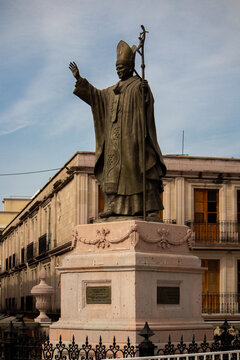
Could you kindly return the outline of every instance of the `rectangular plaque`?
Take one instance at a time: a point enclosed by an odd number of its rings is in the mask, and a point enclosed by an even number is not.
[[[180,304],[180,288],[178,287],[168,287],[164,286],[162,287],[157,287],[157,304]]]
[[[88,286],[90,287],[86,287],[86,303],[89,304],[111,304],[111,286]]]

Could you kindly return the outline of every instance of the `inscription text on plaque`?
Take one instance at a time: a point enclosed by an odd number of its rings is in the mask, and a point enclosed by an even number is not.
[[[86,289],[86,303],[89,304],[111,304],[111,286],[87,286]]]
[[[180,304],[180,291],[179,287],[170,287],[164,286],[162,287],[158,286],[157,289],[157,304]]]

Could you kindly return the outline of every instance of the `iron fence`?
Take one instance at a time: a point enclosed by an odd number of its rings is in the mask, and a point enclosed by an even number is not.
[[[11,322],[9,326],[4,332],[4,336],[0,340],[0,359],[5,360],[84,360],[100,360],[110,358],[134,358],[138,356],[160,356],[182,354],[192,354],[232,350],[240,350],[240,339],[237,334],[234,336],[229,332],[230,326],[226,320],[221,327],[221,335],[215,337],[209,341],[205,337],[202,343],[198,344],[195,340],[194,334],[191,343],[185,343],[182,336],[179,343],[172,343],[170,335],[167,344],[159,348],[152,343],[148,338],[153,335],[146,322],[144,329],[138,334],[145,338],[139,345],[132,345],[128,337],[126,344],[121,347],[117,344],[115,336],[111,345],[107,345],[103,344],[101,336],[98,343],[93,345],[89,343],[87,336],[85,343],[81,345],[76,344],[74,335],[71,342],[67,344],[62,341],[61,336],[58,343],[54,344],[50,343],[49,339],[39,335],[29,336],[28,329],[22,320],[21,325],[15,328]]]

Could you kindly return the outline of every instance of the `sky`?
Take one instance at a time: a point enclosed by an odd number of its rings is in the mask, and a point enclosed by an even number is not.
[[[240,0],[50,0],[0,0],[0,184],[0,211],[3,197],[32,196],[55,174],[57,170],[23,175],[5,175],[22,172],[31,172],[61,168],[76,151],[95,151],[95,139],[91,108],[72,93],[75,82],[68,65],[71,60],[77,62],[82,77],[86,77],[95,87],[101,89],[115,84],[118,80],[115,68],[117,43],[121,40],[137,45],[142,23],[149,32],[146,37],[145,50],[146,76],[155,98],[155,118],[159,143],[163,154],[182,154],[182,136],[184,130],[184,154],[191,156],[240,157],[239,137],[240,129]],[[140,74],[140,56],[138,55],[136,68]]]

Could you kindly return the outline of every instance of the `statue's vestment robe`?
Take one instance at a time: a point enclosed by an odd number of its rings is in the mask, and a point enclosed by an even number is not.
[[[115,214],[128,215],[134,215],[142,212],[143,174],[143,149],[142,100],[141,81],[137,76],[133,76],[124,81],[120,81],[115,85],[103,90],[97,89],[84,78],[80,78],[76,83],[73,93],[79,97],[91,106],[94,120],[96,143],[95,168],[95,175],[103,191],[110,201],[112,210]],[[146,101],[146,127],[147,131],[146,144],[146,207],[147,211],[154,211],[162,209],[162,203],[159,194],[163,191],[161,178],[165,175],[166,171],[161,152],[157,140],[155,125],[153,104],[154,102],[150,87],[147,92]]]

